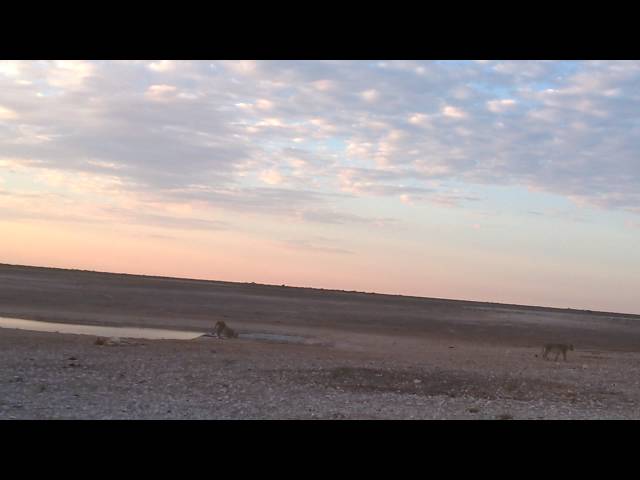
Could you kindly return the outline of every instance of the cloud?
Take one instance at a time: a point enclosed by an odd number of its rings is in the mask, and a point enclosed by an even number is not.
[[[366,101],[372,103],[378,100],[380,96],[379,92],[377,90],[373,89],[369,89],[362,92],[361,93],[361,97]]]
[[[322,80],[318,80],[311,82],[311,84],[315,89],[319,91],[324,92],[330,91],[336,87],[335,83],[331,80],[327,79],[320,79]]]
[[[297,218],[300,212],[308,208],[326,205],[327,199],[322,193],[310,190],[285,188],[275,186],[263,187],[241,187],[237,186],[221,187],[213,187],[206,185],[191,185],[184,188],[165,191],[166,199],[178,202],[184,201],[189,202],[195,202],[231,212],[248,213],[254,215],[265,215],[281,217]]]
[[[176,62],[168,60],[164,60],[155,62],[149,64],[149,69],[155,72],[170,72],[175,70],[177,66]]]
[[[96,68],[91,62],[71,60],[55,61],[52,66],[48,69],[46,77],[48,82],[51,86],[63,89],[70,89],[82,86],[87,79],[95,72]]]
[[[488,110],[494,113],[500,113],[505,111],[516,106],[517,102],[512,99],[498,99],[496,100],[491,100],[487,102],[487,106]]]
[[[0,106],[0,120],[12,120],[16,118],[17,118],[17,113],[14,111],[1,105]]]
[[[362,224],[380,226],[386,226],[397,222],[392,218],[387,218],[367,217],[349,213],[332,210],[316,210],[304,210],[298,217],[306,221],[321,223],[341,225],[347,224],[352,225],[358,225]]]
[[[273,108],[275,104],[271,101],[266,99],[258,99],[255,104],[256,108],[260,109],[261,110],[269,110]]]
[[[431,202],[440,205],[463,205],[474,197],[431,182],[450,181],[466,187],[500,185],[535,188],[587,206],[640,213],[640,123],[640,61],[560,62],[278,61],[28,62],[0,62],[0,151],[5,162],[12,158],[11,168],[29,168],[34,177],[73,183],[74,176],[95,186],[95,174],[107,174],[120,191],[174,201],[203,202],[209,206],[260,215],[277,215],[314,221],[321,217],[300,212],[332,210],[337,195],[387,198],[407,203]],[[355,211],[343,213],[354,221],[361,214]]]
[[[457,107],[447,105],[442,108],[442,114],[447,117],[459,119],[467,117],[467,113],[461,109]]]
[[[628,220],[626,221],[625,222],[625,226],[629,228],[636,229],[640,229],[640,222]]]
[[[136,224],[140,224],[152,226],[159,226],[165,228],[173,228],[189,230],[216,231],[225,230],[230,229],[230,224],[226,222],[217,220],[181,216],[164,215],[141,212],[134,210],[112,209],[108,211],[117,215],[118,221],[125,223]]]
[[[167,99],[175,95],[177,91],[177,87],[170,85],[160,84],[152,85],[147,88],[146,95],[149,98],[153,100],[162,100]]]
[[[229,61],[223,62],[223,65],[232,72],[242,74],[244,75],[256,73],[258,69],[258,64],[256,61],[248,60],[243,60],[241,61]]]
[[[424,114],[419,113],[415,113],[410,116],[408,122],[414,125],[418,125],[422,126],[430,124],[429,120],[429,116]]]
[[[263,171],[259,178],[264,182],[271,185],[275,185],[279,184],[283,182],[283,177],[278,171],[274,170]]]
[[[125,208],[93,205],[89,207],[83,207],[79,201],[73,201],[70,196],[48,194],[7,192],[0,190],[0,196],[11,197],[12,201],[8,207],[0,204],[0,211],[3,219],[22,220],[33,220],[49,222],[100,224],[108,223],[112,225],[123,224],[157,227],[167,229],[211,231],[229,230],[234,227],[227,222],[211,219],[149,213],[136,208]]]
[[[20,63],[15,61],[10,61],[2,60],[0,63],[0,74],[5,75],[11,77],[17,77],[20,72]]]

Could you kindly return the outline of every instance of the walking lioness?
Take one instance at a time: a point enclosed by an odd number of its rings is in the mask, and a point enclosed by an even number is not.
[[[224,321],[218,321],[214,328],[213,334],[218,338],[237,338],[238,334],[234,330],[227,326]]]
[[[547,360],[548,354],[551,352],[555,352],[556,354],[554,361],[557,361],[560,354],[562,354],[565,362],[567,360],[566,355],[567,351],[573,351],[574,349],[573,344],[547,344],[543,346],[543,351],[542,355],[545,360]]]

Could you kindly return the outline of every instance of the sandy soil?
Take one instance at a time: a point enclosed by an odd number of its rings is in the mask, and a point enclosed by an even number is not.
[[[307,344],[279,343],[247,339],[147,340],[124,346],[95,346],[94,337],[0,329],[0,418],[32,418],[373,419],[533,419],[640,418],[640,320],[639,316],[309,289],[123,275],[0,265],[0,316],[73,323],[168,328],[207,332],[220,319],[243,333],[275,333],[305,336]],[[539,354],[542,343],[567,341],[576,345],[567,362],[542,361]]]

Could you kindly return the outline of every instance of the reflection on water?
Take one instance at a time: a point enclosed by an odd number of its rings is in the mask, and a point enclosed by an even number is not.
[[[149,339],[178,339],[185,340],[194,339],[202,336],[202,332],[197,332],[157,329],[151,328],[115,327],[86,325],[57,323],[0,317],[0,327],[46,332],[101,336],[108,337],[134,338]]]

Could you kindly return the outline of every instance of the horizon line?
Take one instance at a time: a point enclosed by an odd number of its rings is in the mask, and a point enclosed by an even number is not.
[[[350,290],[331,288],[289,285],[285,284],[266,284],[249,281],[242,282],[238,281],[219,280],[208,278],[176,277],[165,275],[153,275],[141,273],[114,272],[108,271],[90,270],[78,268],[42,266],[43,265],[29,265],[13,264],[0,262],[0,266],[31,268],[72,271],[113,275],[123,275],[163,279],[182,280],[202,282],[233,283],[231,284],[251,285],[281,288],[290,288],[347,293],[353,293],[367,295],[375,295],[399,297],[414,299],[453,302],[478,303],[488,304],[509,307],[522,307],[530,309],[540,309],[579,312],[587,312],[593,314],[622,316],[625,317],[640,317],[640,313],[620,312],[616,312],[569,307],[518,304],[479,300],[452,298],[432,297],[383,292]]]

